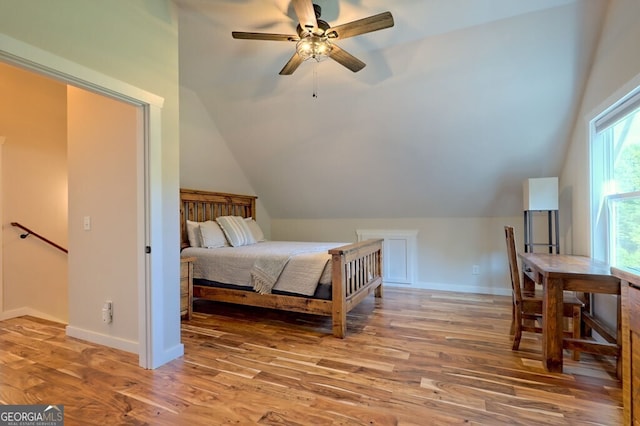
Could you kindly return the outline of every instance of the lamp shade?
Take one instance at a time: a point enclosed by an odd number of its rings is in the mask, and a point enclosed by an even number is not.
[[[558,210],[559,201],[558,200],[558,177],[547,177],[545,178],[531,178],[524,181],[523,186],[523,208],[525,211],[532,210]]]

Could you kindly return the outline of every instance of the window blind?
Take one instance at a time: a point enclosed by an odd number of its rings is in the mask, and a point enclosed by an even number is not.
[[[600,132],[613,125],[640,108],[640,87],[638,87],[628,95],[598,117],[596,119],[594,123],[596,132]]]

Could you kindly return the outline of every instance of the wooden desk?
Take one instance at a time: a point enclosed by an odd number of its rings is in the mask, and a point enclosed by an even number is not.
[[[542,335],[543,355],[543,365],[550,372],[562,372],[563,366],[563,349],[576,349],[580,351],[618,357],[618,371],[621,375],[620,349],[621,345],[620,318],[620,279],[611,274],[610,267],[605,263],[583,256],[534,253],[520,253],[523,273],[523,285],[531,289],[537,282],[543,286],[543,331]],[[596,342],[592,340],[563,338],[563,290],[590,293],[600,293],[618,295],[618,329],[615,333],[615,342]],[[604,326],[600,325],[587,313],[593,322],[604,330]]]

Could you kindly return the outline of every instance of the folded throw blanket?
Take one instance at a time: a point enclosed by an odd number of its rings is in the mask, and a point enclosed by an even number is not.
[[[260,294],[270,294],[282,271],[290,259],[292,255],[288,254],[283,255],[259,258],[255,262],[251,270],[251,277],[253,285],[253,289]]]

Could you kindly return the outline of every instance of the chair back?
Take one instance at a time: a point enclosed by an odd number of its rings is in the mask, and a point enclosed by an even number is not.
[[[522,296],[520,278],[519,270],[517,261],[516,242],[515,243],[514,228],[511,226],[504,226],[509,267],[514,301],[519,306],[521,306]]]

